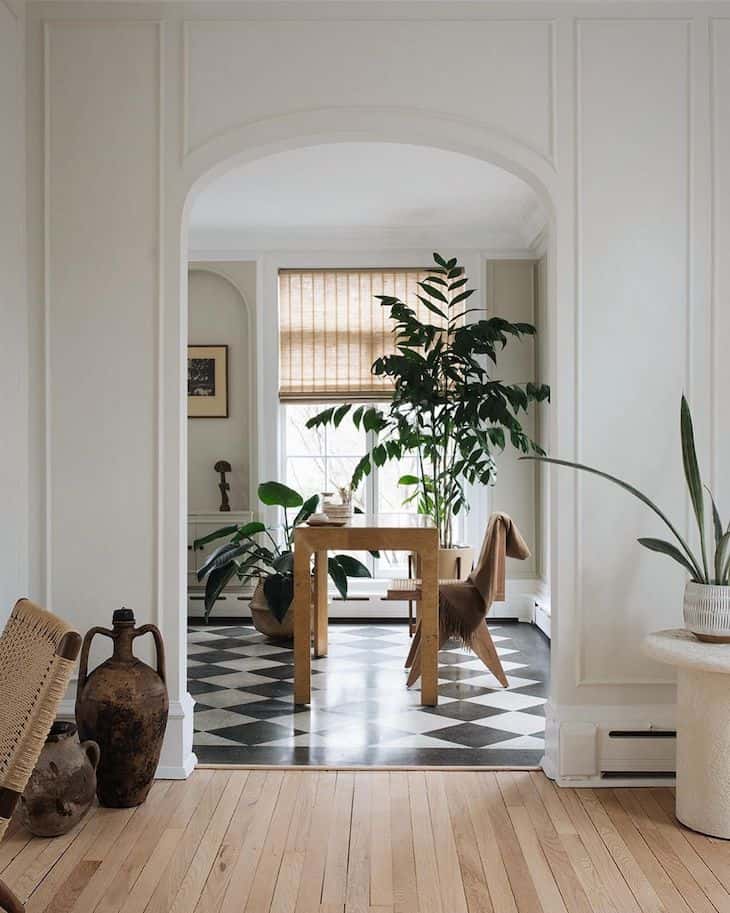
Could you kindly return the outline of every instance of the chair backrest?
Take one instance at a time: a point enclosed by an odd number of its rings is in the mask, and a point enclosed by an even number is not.
[[[510,516],[502,512],[494,512],[490,516],[479,557],[469,577],[469,581],[475,586],[480,593],[488,610],[494,601],[502,601],[505,597],[505,580],[506,556],[523,560],[530,557],[530,551],[518,528]]]
[[[26,599],[21,599],[16,604],[0,639],[0,791],[22,793],[37,761],[71,676],[81,644],[81,636],[62,620]]]

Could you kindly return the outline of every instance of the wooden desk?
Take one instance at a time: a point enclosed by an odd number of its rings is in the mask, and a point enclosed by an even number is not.
[[[439,639],[438,606],[438,536],[436,528],[427,517],[402,514],[356,515],[348,525],[343,527],[298,527],[294,534],[294,699],[296,704],[308,704],[311,699],[311,650],[312,608],[314,604],[314,651],[319,657],[327,654],[328,588],[327,551],[402,550],[416,552],[420,557],[422,588],[421,614],[422,660],[421,692],[423,705],[436,706],[438,701],[438,645]],[[311,559],[314,554],[314,574],[311,573]]]

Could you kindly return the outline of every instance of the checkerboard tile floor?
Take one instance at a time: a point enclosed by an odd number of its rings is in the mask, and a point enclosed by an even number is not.
[[[293,706],[293,658],[291,648],[270,641],[248,626],[195,626],[188,631],[188,688],[196,702],[194,718],[194,747],[200,761],[211,763],[362,765],[536,765],[542,757],[549,667],[549,645],[540,632],[530,624],[498,623],[489,626],[510,685],[504,690],[478,659],[455,643],[449,643],[439,656],[439,706],[422,708],[419,688],[406,689],[403,663],[410,643],[406,625],[330,625],[329,656],[313,660],[312,703],[308,708]]]

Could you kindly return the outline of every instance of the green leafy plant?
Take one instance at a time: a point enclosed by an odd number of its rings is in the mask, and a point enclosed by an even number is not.
[[[472,320],[468,317],[480,310],[466,305],[475,290],[466,288],[468,280],[455,257],[448,260],[434,252],[435,266],[420,284],[419,301],[437,320],[431,323],[420,318],[412,306],[393,296],[376,295],[392,320],[396,352],[376,359],[371,372],[393,379],[393,397],[385,409],[347,403],[325,409],[306,423],[309,428],[327,425],[338,427],[348,414],[356,427],[377,434],[377,443],[359,461],[352,476],[353,490],[373,469],[411,453],[417,457],[417,475],[402,475],[399,484],[414,488],[403,503],[416,502],[420,513],[430,516],[438,527],[441,547],[453,547],[453,519],[468,507],[465,483],[493,484],[497,474],[494,456],[503,450],[507,441],[523,453],[543,451],[524,431],[517,416],[534,401],[549,400],[549,386],[534,383],[506,384],[490,375],[489,363],[496,367],[498,351],[504,348],[510,337],[534,336],[536,329],[529,323],[512,323],[500,317]]]
[[[712,493],[706,488],[710,501],[714,540],[714,554],[712,562],[708,561],[706,506],[695,445],[692,417],[686,398],[682,396],[680,414],[680,432],[684,473],[699,533],[700,555],[696,555],[663,511],[638,489],[623,480],[584,464],[543,456],[529,456],[522,459],[531,459],[582,470],[604,478],[618,485],[638,499],[659,516],[671,532],[677,544],[658,538],[638,538],[639,544],[652,551],[666,555],[678,563],[687,571],[694,582],[707,585],[730,586],[730,525],[724,527]]]
[[[235,575],[243,584],[254,579],[263,582],[264,593],[271,612],[281,623],[293,600],[293,538],[295,529],[307,521],[317,508],[320,496],[314,495],[305,500],[298,492],[279,482],[271,481],[258,486],[258,498],[265,505],[281,508],[282,526],[273,530],[260,521],[225,526],[195,541],[194,546],[199,547],[225,537],[226,542],[214,550],[197,573],[198,581],[206,580],[204,611],[206,621],[222,591]],[[366,566],[350,555],[339,554],[328,557],[329,575],[342,598],[347,598],[349,577],[371,577]],[[297,510],[293,518],[289,518],[289,510]]]

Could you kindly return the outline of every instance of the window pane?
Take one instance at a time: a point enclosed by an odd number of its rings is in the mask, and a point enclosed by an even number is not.
[[[403,474],[416,474],[416,458],[407,457],[399,461],[387,463],[378,470],[378,512],[383,513],[417,513],[417,502],[403,504],[404,499],[415,491],[415,486],[398,486],[398,481]],[[407,552],[381,551],[380,557],[376,562],[376,576],[381,577],[406,576],[408,572],[407,567]]]
[[[378,470],[378,512],[383,513],[417,513],[417,505],[416,501],[404,505],[404,500],[416,491],[416,486],[403,486],[398,484],[398,480],[404,475],[416,475],[416,458],[407,457],[399,461],[390,461]]]
[[[355,428],[349,413],[337,428],[330,426],[327,431],[327,450],[330,455],[352,456],[359,459],[366,453],[366,436],[363,430]]]
[[[306,422],[325,408],[323,405],[313,404],[287,404],[285,408],[284,439],[284,451],[288,457],[297,456],[322,455],[325,451],[325,442],[326,432],[324,428],[310,429],[306,428]]]
[[[286,460],[286,484],[298,491],[305,499],[314,494],[319,494],[324,490],[325,480],[324,458],[291,457]]]
[[[338,487],[349,487],[352,475],[360,457],[349,457],[327,456],[327,480],[328,490],[335,494],[335,502],[339,497]],[[360,498],[356,497],[355,500],[359,507],[359,500],[364,497],[365,484],[361,484],[358,494]]]

